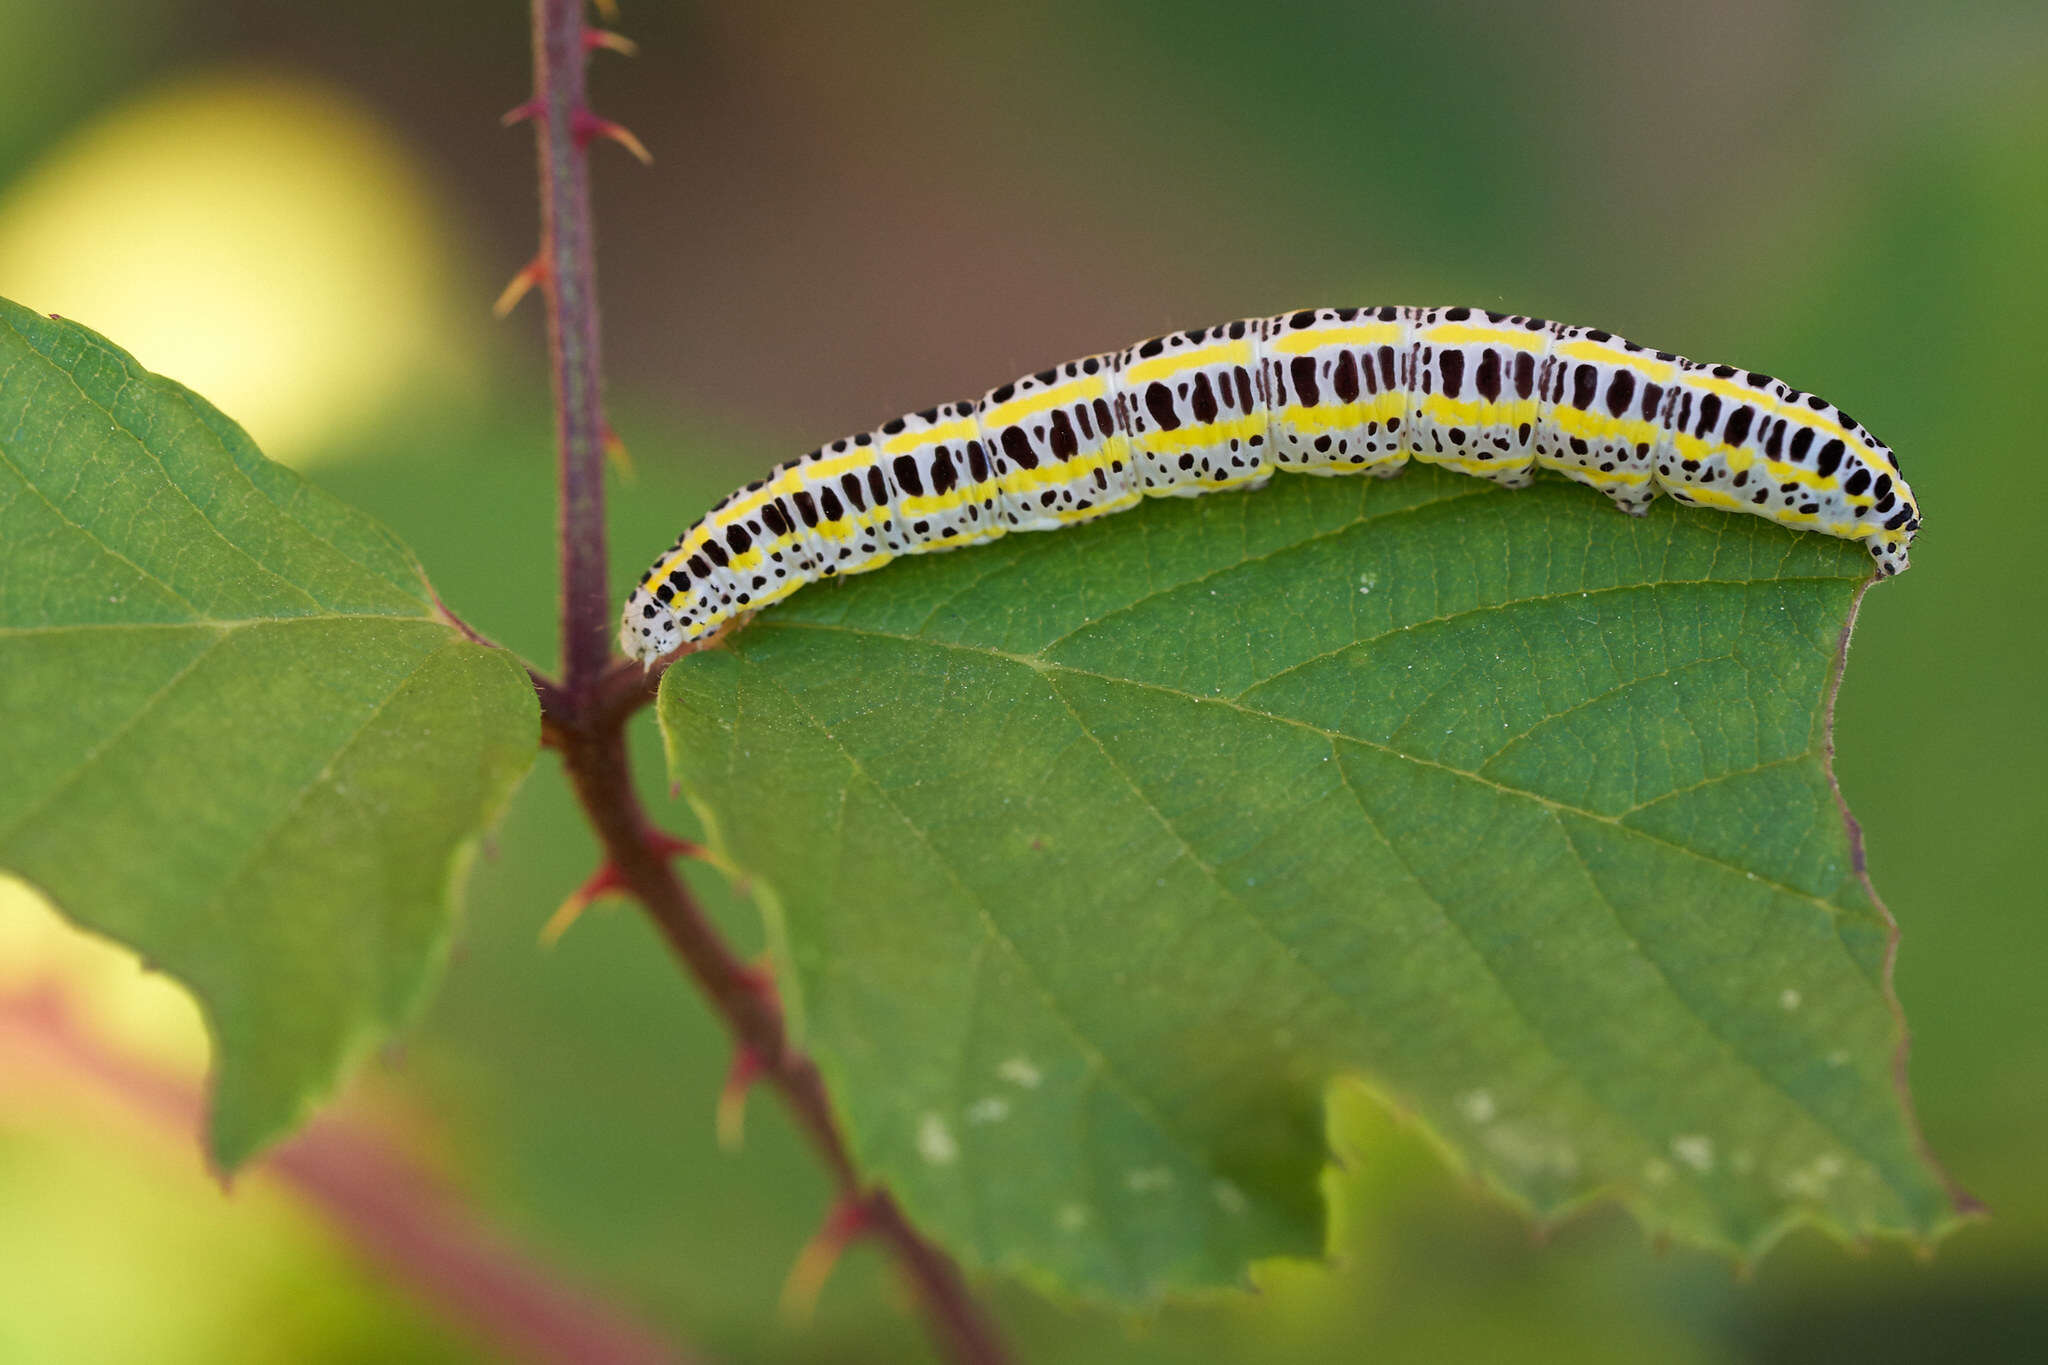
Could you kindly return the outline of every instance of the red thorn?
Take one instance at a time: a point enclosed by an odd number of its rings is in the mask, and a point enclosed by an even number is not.
[[[541,940],[544,946],[553,946],[589,906],[602,896],[628,890],[628,884],[612,862],[608,859],[566,898],[553,914],[541,932]],[[679,856],[702,857],[705,853],[700,845],[656,829],[649,828],[641,835],[650,851],[663,860]]]
[[[651,164],[652,156],[636,136],[622,125],[596,116],[586,111],[580,111],[572,117],[571,132],[578,149],[586,148],[595,139],[604,138],[618,143],[644,164]]]
[[[604,29],[586,29],[583,36],[583,45],[586,52],[605,49],[627,57],[638,55],[638,45],[624,35]]]
[[[843,1196],[835,1201],[820,1229],[801,1251],[785,1282],[781,1297],[781,1310],[786,1320],[799,1323],[809,1319],[824,1285],[846,1247],[872,1225],[872,1210],[868,1200]]]
[[[536,98],[515,106],[500,117],[501,126],[510,127],[540,114],[544,108],[543,102]]]
[[[492,308],[494,316],[500,319],[505,318],[534,286],[546,278],[547,267],[543,258],[537,255],[515,274],[495,301]]]
[[[663,859],[685,857],[700,859],[705,856],[705,850],[695,842],[678,837],[658,829],[649,829],[642,837],[651,851]]]
[[[717,1103],[715,1127],[720,1148],[728,1152],[737,1152],[743,1144],[744,1132],[745,1102],[752,1086],[766,1069],[759,1055],[752,1047],[743,1044],[738,1047]]]
[[[552,948],[590,905],[600,897],[625,889],[625,883],[613,864],[607,860],[562,902],[541,931],[540,938],[542,945]]]

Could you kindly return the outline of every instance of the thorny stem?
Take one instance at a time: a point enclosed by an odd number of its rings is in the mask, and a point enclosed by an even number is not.
[[[546,289],[548,331],[559,449],[558,530],[562,571],[561,624],[565,687],[572,701],[583,703],[608,661],[609,602],[602,478],[604,433],[593,235],[587,157],[578,137],[578,122],[588,118],[582,0],[533,0],[534,104],[541,202],[540,274]]]
[[[585,95],[586,32],[582,0],[532,0],[535,85],[532,105],[522,107],[536,125],[541,189],[540,282],[544,289],[558,422],[564,678],[558,683],[536,676],[547,742],[560,752],[581,806],[600,838],[610,870],[655,922],[674,954],[714,1005],[737,1044],[758,1059],[762,1079],[776,1088],[826,1165],[842,1202],[860,1206],[862,1230],[887,1246],[912,1289],[940,1346],[962,1365],[1000,1365],[1011,1357],[948,1255],[918,1234],[886,1191],[865,1182],[853,1164],[814,1064],[790,1045],[779,1003],[712,925],[680,876],[637,796],[624,737],[625,722],[652,697],[654,676],[610,661],[604,514],[604,438],[592,226],[585,145],[594,126]]]
[[[955,1360],[976,1365],[995,1365],[1010,1358],[949,1257],[918,1234],[885,1191],[864,1184],[838,1131],[816,1066],[790,1045],[779,1006],[751,968],[723,940],[662,852],[632,783],[622,726],[615,722],[600,730],[560,723],[558,744],[579,800],[600,835],[612,867],[627,890],[642,904],[676,955],[720,1013],[736,1041],[760,1059],[762,1079],[775,1087],[817,1150],[842,1198],[865,1205],[865,1229],[888,1246],[920,1302],[935,1336]]]

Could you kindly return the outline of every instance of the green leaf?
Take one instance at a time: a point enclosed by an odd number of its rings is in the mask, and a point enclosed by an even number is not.
[[[1319,1249],[1325,1087],[1351,1077],[1420,1118],[1450,1152],[1540,1219],[1611,1194],[1657,1231],[1748,1257],[1794,1222],[1930,1238],[1955,1219],[1959,1199],[1922,1151],[1892,1064],[1904,1032],[1888,986],[1890,922],[1865,881],[1827,771],[1827,705],[1868,560],[1856,546],[1667,503],[1636,521],[1561,480],[1516,493],[1420,468],[1393,482],[1280,478],[1260,492],[1160,503],[1055,535],[1027,535],[802,593],[715,650],[673,665],[659,699],[675,778],[771,915],[785,985],[863,1162],[966,1259],[1124,1300],[1240,1278],[1250,1258]]]
[[[150,374],[96,333],[0,301],[0,780],[0,865],[35,884],[78,923],[127,943],[197,996],[216,1041],[211,1150],[226,1170],[290,1127],[360,1053],[409,1019],[441,964],[467,855],[529,766],[537,744],[537,700],[516,659],[468,640],[437,613],[430,587],[408,551],[379,526],[264,458],[236,426],[182,386]]]

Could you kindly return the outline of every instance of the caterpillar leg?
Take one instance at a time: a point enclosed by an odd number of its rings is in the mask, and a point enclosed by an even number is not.
[[[1591,469],[1575,463],[1539,462],[1539,468],[1547,468],[1570,480],[1601,492],[1613,502],[1618,509],[1632,516],[1644,515],[1657,498],[1667,494],[1685,502],[1692,500],[1674,491],[1661,489],[1653,477],[1630,470],[1610,471]]]
[[[1287,463],[1278,464],[1278,468],[1288,473],[1321,478],[1339,478],[1363,474],[1379,479],[1397,478],[1408,467],[1408,459],[1402,457],[1372,465],[1344,464],[1340,465]]]
[[[1650,507],[1661,495],[1653,480],[1635,487],[1612,486],[1602,490],[1619,510],[1631,516],[1639,517],[1647,514]]]
[[[1425,452],[1414,457],[1420,465],[1437,465],[1457,475],[1499,484],[1504,489],[1524,489],[1536,481],[1536,466],[1530,455],[1510,456],[1492,448],[1469,448],[1463,451]]]
[[[1535,473],[1532,467],[1524,467],[1519,469],[1478,467],[1460,467],[1459,472],[1494,483],[1506,489],[1522,489],[1531,486],[1535,480]]]

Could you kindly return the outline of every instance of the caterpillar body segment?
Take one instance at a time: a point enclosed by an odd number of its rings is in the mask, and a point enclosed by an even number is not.
[[[884,566],[907,546],[895,513],[897,495],[886,474],[887,462],[877,456],[874,434],[865,433],[858,437],[843,439],[804,456],[794,470],[802,486],[788,499],[795,518],[786,538],[808,550],[816,578],[855,574]],[[750,595],[776,590],[775,583],[754,584],[741,560],[736,558],[730,569],[736,588]],[[764,521],[762,533],[775,545],[775,528]]]
[[[1419,310],[1388,307],[1377,309],[1308,309],[1262,322],[1263,366],[1276,468],[1288,472],[1331,475],[1366,472],[1387,478],[1402,471],[1410,457],[1410,388],[1414,366],[1411,319]]]
[[[1261,321],[1241,321],[1208,329],[1178,333],[1146,341],[1118,356],[1118,378],[1140,492],[1148,496],[1195,496],[1211,492],[1264,485],[1272,473],[1269,457],[1269,406],[1259,390]]]
[[[1049,530],[1131,506],[1133,474],[1127,432],[1116,415],[1117,389],[1114,356],[1092,356],[1004,384],[984,396],[974,411],[1001,490],[999,502],[1005,530]]]
[[[941,405],[824,446],[726,497],[651,566],[627,602],[620,638],[626,653],[649,662],[819,579],[878,569],[897,556],[975,545],[1011,532],[1054,529],[1124,509],[1146,496],[1188,496],[1261,486],[1276,473],[1396,475],[1411,459],[1519,488],[1545,468],[1604,492],[1621,510],[1640,515],[1662,493],[1687,504],[1742,512],[1866,544],[1881,577],[1905,570],[1920,515],[1892,452],[1836,407],[1768,376],[1649,350],[1604,331],[1464,308],[1313,309],[1158,337],[1117,353],[1087,357],[1000,385],[976,401]]]
[[[1660,463],[1668,464],[1664,418],[1678,391],[1679,359],[1668,352],[1654,352],[1600,330],[1552,324],[1550,344],[1540,380],[1535,447],[1536,464],[1604,492],[1624,511],[1641,516],[1663,489],[1655,474]]]
[[[1537,382],[1545,368],[1555,328],[1549,323],[1521,317],[1496,318],[1463,308],[1417,310],[1408,438],[1416,459],[1519,489],[1534,481],[1540,410]]]
[[[885,542],[891,555],[981,543],[1007,533],[998,468],[984,444],[973,401],[947,404],[894,419],[871,435],[876,458],[867,475],[870,493],[880,492],[887,497]]]

